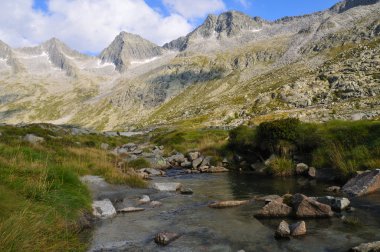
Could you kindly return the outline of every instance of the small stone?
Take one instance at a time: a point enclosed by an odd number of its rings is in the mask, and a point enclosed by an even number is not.
[[[306,227],[306,223],[303,221],[299,221],[301,222],[298,222],[294,224],[290,225],[291,235],[292,236],[298,236],[305,235],[307,231]]]
[[[311,178],[316,178],[317,171],[316,170],[314,167],[310,167],[308,171],[308,176]]]
[[[340,192],[341,188],[342,187],[336,186],[331,186],[325,189],[327,190],[324,191],[336,193]]]
[[[157,234],[156,235],[154,240],[157,244],[165,246],[172,242],[180,237],[180,235],[176,233],[166,232],[161,232]]]
[[[283,219],[279,225],[275,233],[275,238],[278,239],[284,239],[284,238],[288,239],[290,236],[290,231],[289,224],[285,221]]]
[[[162,206],[162,203],[158,201],[151,201],[150,204],[150,206],[154,208],[157,207]]]
[[[210,173],[220,173],[229,172],[229,170],[223,167],[213,167],[213,166],[209,168],[208,171]]]
[[[183,188],[185,189],[181,189],[180,193],[184,195],[192,195],[193,193],[192,189],[190,188]]]
[[[226,208],[239,206],[247,204],[250,201],[246,200],[242,200],[244,201],[221,201],[213,203],[208,206],[211,208]]]
[[[141,204],[145,204],[150,202],[151,201],[149,196],[148,195],[144,195],[139,199],[139,203]]]
[[[154,183],[153,186],[154,189],[161,191],[166,191],[170,192],[171,191],[176,191],[178,190],[183,186],[179,183]]]

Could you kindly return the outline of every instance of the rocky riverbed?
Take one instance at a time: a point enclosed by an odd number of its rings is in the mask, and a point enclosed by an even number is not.
[[[299,179],[291,178],[284,179],[260,178],[248,175],[242,176],[229,173],[217,174],[187,174],[181,170],[168,170],[165,177],[155,177],[150,181],[152,189],[132,189],[121,186],[112,186],[99,179],[88,178],[86,183],[90,185],[95,200],[110,199],[116,210],[136,208],[136,211],[120,212],[111,218],[96,220],[90,251],[247,251],[346,251],[360,244],[380,240],[380,192],[359,198],[351,199],[350,211],[335,212],[333,217],[321,219],[308,219],[296,220],[292,217],[257,219],[253,215],[261,210],[265,203],[260,197],[267,195],[277,195],[294,194],[301,192],[309,196],[321,196],[332,195],[337,198],[340,194],[324,191],[331,185],[320,182],[305,183]],[[305,220],[307,234],[283,240],[275,239],[275,233],[282,219],[290,224]],[[162,191],[158,190],[157,183],[168,183],[179,183],[188,193],[182,194],[180,188],[171,184],[174,189]],[[234,207],[226,208],[211,208],[211,204],[226,201],[245,202]],[[159,241],[164,242],[168,241],[166,246],[158,245]],[[193,193],[189,193],[189,187]]]

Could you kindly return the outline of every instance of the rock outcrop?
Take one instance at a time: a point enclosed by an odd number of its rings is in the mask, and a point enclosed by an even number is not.
[[[380,169],[375,169],[377,170],[367,171],[358,175],[350,180],[343,186],[342,191],[350,196],[360,196],[374,192],[380,190]]]

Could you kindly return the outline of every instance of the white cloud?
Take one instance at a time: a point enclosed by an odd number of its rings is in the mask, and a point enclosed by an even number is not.
[[[241,4],[244,8],[249,8],[251,5],[251,3],[247,0],[234,0]]]
[[[165,16],[153,9],[142,0],[83,0],[79,1],[67,0],[51,0],[48,2],[49,14],[45,14],[32,8],[33,4],[33,0],[13,0],[11,1],[0,1],[0,39],[14,47],[37,44],[54,36],[60,39],[72,47],[80,51],[84,51],[99,52],[110,44],[110,43],[120,31],[125,31],[138,34],[143,37],[159,44],[175,39],[186,34],[192,30],[192,26],[186,18],[175,13]]]
[[[181,15],[186,18],[191,19],[203,17],[208,14],[227,9],[223,1],[224,0],[163,0],[163,2],[168,8],[171,12],[177,13]]]

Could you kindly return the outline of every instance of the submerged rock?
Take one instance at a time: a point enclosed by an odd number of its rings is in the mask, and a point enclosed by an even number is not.
[[[169,192],[172,191],[176,191],[178,190],[183,186],[179,183],[173,183],[167,182],[169,183],[155,183],[153,184],[153,188],[160,191],[165,191]]]
[[[157,244],[165,246],[172,242],[180,237],[180,235],[176,233],[168,232],[161,232],[157,234],[156,233],[154,240]]]
[[[376,241],[378,242],[365,243],[361,244],[360,245],[355,247],[350,250],[350,252],[380,252],[380,241]]]
[[[105,219],[114,217],[116,214],[116,210],[113,205],[111,201],[108,199],[103,199],[105,200],[98,201],[94,201],[92,205],[93,211],[93,215],[99,218]]]
[[[124,208],[117,211],[120,213],[130,213],[143,211],[145,210],[144,208],[128,207],[126,208]]]
[[[285,239],[283,238],[289,239],[290,235],[290,231],[289,224],[285,221],[283,219],[279,225],[275,233],[275,238],[278,239]]]
[[[233,207],[244,205],[248,203],[250,201],[246,200],[242,200],[240,201],[221,201],[213,203],[208,206],[211,208],[219,208],[217,209]]]
[[[375,169],[377,170],[367,171],[358,175],[347,182],[343,187],[343,192],[351,196],[360,196],[374,192],[380,190],[380,169]]]
[[[255,217],[262,218],[269,218],[286,217],[290,216],[292,213],[292,208],[285,204],[276,200],[273,200],[267,204],[260,210],[255,214]]]
[[[192,195],[193,194],[193,190],[190,188],[183,188],[185,189],[181,189],[180,193],[184,195]]]
[[[307,232],[306,225],[305,221],[301,221],[290,225],[290,232],[291,236],[299,236],[306,235]]]
[[[162,206],[162,203],[158,201],[151,201],[150,204],[150,206],[154,208],[157,207]]]

